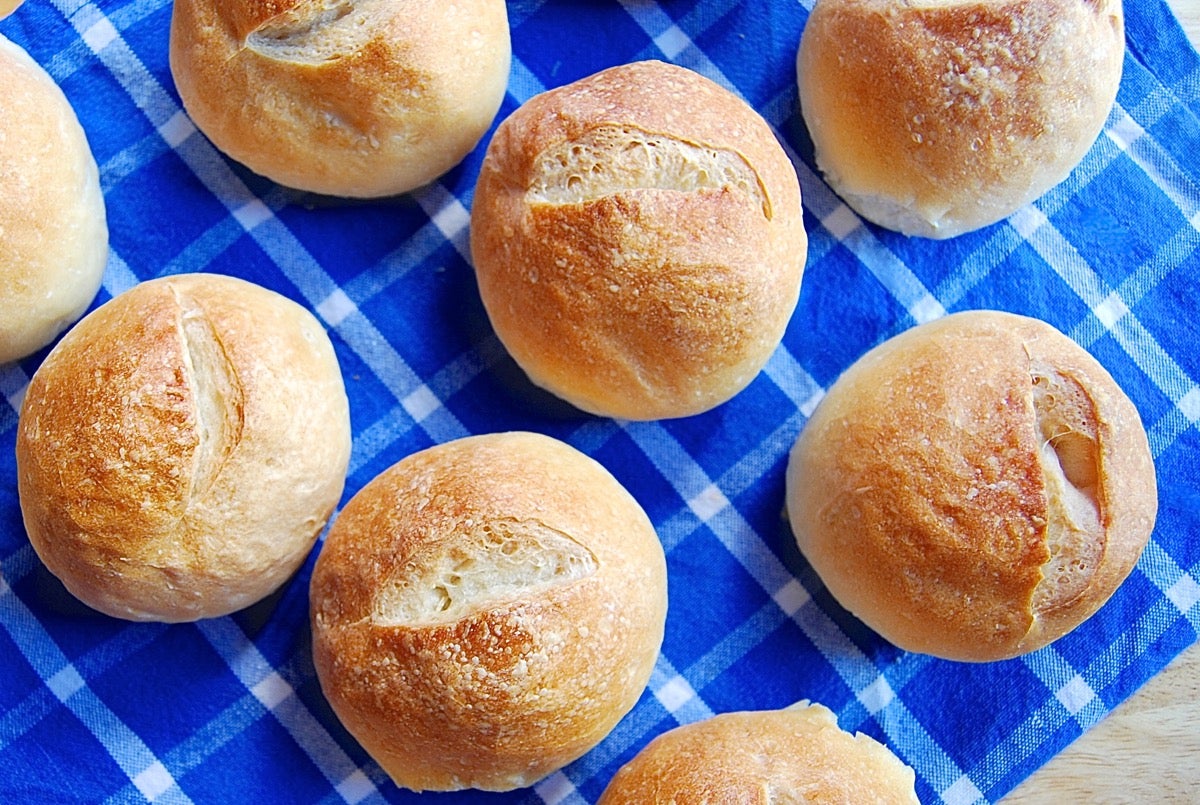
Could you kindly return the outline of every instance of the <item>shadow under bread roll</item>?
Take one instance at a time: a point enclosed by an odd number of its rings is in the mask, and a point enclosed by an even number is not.
[[[45,564],[83,603],[110,615],[131,620],[188,621],[227,614],[259,601],[278,588],[302,564],[341,496],[350,452],[348,401],[332,344],[316,317],[290,299],[244,280],[212,274],[190,274],[142,282],[89,313],[62,338],[32,377],[20,411],[16,447],[17,476],[21,510],[31,543]]]
[[[787,472],[787,509],[799,548],[838,602],[886,639],[903,649],[966,662],[1000,660],[1033,651],[1067,634],[1101,607],[1133,569],[1151,534],[1157,511],[1156,474],[1145,431],[1134,404],[1099,362],[1071,339],[1043,321],[1009,313],[982,310],[958,313],[909,329],[868,351],[832,385],[801,432],[791,452]]]

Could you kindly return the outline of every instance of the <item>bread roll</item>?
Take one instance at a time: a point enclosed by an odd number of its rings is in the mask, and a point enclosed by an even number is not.
[[[23,0],[0,0],[0,20],[10,15],[22,4]]]
[[[1146,435],[1136,409],[1105,369],[1086,351],[1044,321],[996,311],[969,311],[914,327],[867,352],[833,384],[794,444],[787,469],[787,508],[799,547],[836,600],[899,648],[956,660],[989,662],[1038,649],[1072,630],[1103,605],[1134,567],[1151,533],[1157,510],[1156,477]]]
[[[615,774],[597,805],[645,805],[649,803],[744,803],[748,805],[789,805],[803,803],[919,803],[915,793],[915,773],[882,744],[863,734],[851,734],[840,729],[833,713],[825,707],[805,701],[787,709],[727,713],[675,728],[658,736]]]
[[[463,438],[410,455],[366,485],[344,508],[330,530],[315,567],[311,587],[314,662],[323,691],[342,723],[398,785],[413,790],[512,789],[529,785],[580,756],[604,738],[643,693],[663,639],[666,605],[665,556],[651,523],[636,501],[603,467],[570,446],[546,436],[517,432]]]
[[[899,3],[888,0],[817,0],[801,36],[797,66],[801,110],[814,143],[816,162],[834,191],[866,219],[909,235],[946,239],[1000,221],[1065,179],[1095,142],[1112,107],[1121,78],[1124,49],[1123,10],[1120,0],[1043,0],[927,0]]]
[[[729,399],[752,381],[781,339],[797,301],[807,247],[796,171],[766,123],[740,98],[690,70],[652,61],[618,66],[532,98],[500,125],[486,152],[472,207],[471,245],[481,296],[496,334],[532,381],[584,410],[600,415],[642,420],[684,416],[705,411]]]
[[[329,337],[310,313],[285,297],[240,279],[195,273],[143,282],[94,310],[67,333],[32,377],[20,413],[16,449],[20,504],[31,543],[48,568],[83,602],[109,615],[133,620],[186,621],[227,614],[262,599],[281,585],[305,559],[343,490],[350,445],[348,402]]]
[[[427,183],[454,167],[476,146],[493,121],[506,92],[511,50],[506,5],[502,0],[389,0],[282,0],[278,2],[223,3],[218,0],[178,0],[174,3],[170,34],[170,67],[181,98],[194,123],[219,149],[256,172],[288,187],[341,197],[378,197],[402,193]]]
[[[70,103],[50,75],[19,46],[0,35],[0,73],[4,83],[0,95],[0,281],[0,365],[22,358],[45,346],[83,314],[98,292],[108,255],[108,231],[97,166],[83,130]]]

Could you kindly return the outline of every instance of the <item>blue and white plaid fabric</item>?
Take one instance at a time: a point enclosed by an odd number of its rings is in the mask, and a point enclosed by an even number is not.
[[[957,805],[999,799],[1196,641],[1200,618],[1200,288],[1200,62],[1161,0],[1129,2],[1124,83],[1103,135],[1068,181],[999,225],[947,242],[907,239],[865,224],[820,180],[797,105],[793,60],[810,1],[510,2],[514,63],[503,116],[534,94],[618,63],[656,57],[692,68],[739,92],[771,123],[797,163],[812,246],[800,303],[782,346],[750,389],[712,412],[683,420],[632,424],[585,416],[529,390],[487,324],[467,257],[469,210],[482,147],[442,180],[402,198],[370,203],[331,202],[273,186],[217,153],[183,113],[168,70],[168,0],[29,0],[0,30],[29,51],[64,88],[89,135],[107,200],[112,248],[99,303],[145,279],[175,272],[210,271],[238,275],[279,291],[314,310],[332,333],[350,395],[354,440],[346,499],[387,466],[415,450],[473,433],[525,428],[556,436],[592,455],[613,471],[650,513],[667,552],[671,597],[665,644],[648,689],[635,709],[595,751],[531,789],[505,795],[435,794],[422,802],[594,802],[617,766],[666,728],[727,710],[782,707],[805,697],[833,708],[843,727],[879,737],[916,769],[920,799]],[[918,322],[967,308],[1000,308],[1047,319],[1092,352],[1130,394],[1144,418],[1159,473],[1161,503],[1157,530],[1136,571],[1097,616],[1058,643],[1021,659],[986,665],[957,664],[898,651],[839,609],[797,552],[782,513],[785,454],[826,387],[868,347]],[[67,595],[39,563],[21,526],[13,455],[17,410],[42,352],[0,373],[0,802],[408,802],[339,725],[319,692],[310,658],[306,589],[312,560],[277,596],[240,614],[190,625],[130,624],[94,614]]]

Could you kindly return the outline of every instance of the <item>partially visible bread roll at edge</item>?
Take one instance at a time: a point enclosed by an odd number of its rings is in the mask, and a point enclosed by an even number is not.
[[[482,299],[497,336],[533,382],[593,415],[640,420],[679,417],[703,412],[733,397],[755,378],[782,338],[797,302],[808,249],[796,170],[767,124],[744,100],[691,70],[653,60],[617,66],[530,99],[501,123],[486,152],[472,206],[471,249]]]
[[[62,338],[33,376],[21,406],[16,445],[17,475],[21,509],[31,543],[49,570],[81,601],[116,618],[177,622],[227,614],[254,603],[280,587],[305,559],[341,495],[351,446],[348,403],[332,343],[314,315],[287,298],[241,279],[194,273],[143,282],[92,311]]]
[[[1000,221],[1064,180],[1083,158],[1102,130],[1120,84],[1124,54],[1124,20],[1121,0],[1040,0],[928,0],[900,3],[889,0],[817,0],[802,35],[796,64],[801,108],[815,147],[815,161],[834,191],[864,217],[880,225],[915,237],[948,238]]]
[[[75,111],[52,77],[18,45],[0,35],[0,76],[4,76],[0,99],[0,334],[0,365],[23,358],[48,344],[82,316],[99,291],[108,255],[108,233],[105,208],[96,162]]]
[[[1084,349],[1044,321],[999,311],[967,311],[915,327],[869,350],[832,385],[797,438],[787,466],[787,509],[799,547],[834,597],[847,609],[899,648],[962,661],[992,661],[1028,653],[1064,636],[1102,607],[1132,570],[1150,537],[1157,511],[1156,474],[1139,412],[1106,370]]]
[[[597,805],[646,805],[650,803],[740,803],[751,805],[799,805],[803,803],[888,803],[916,805],[915,773],[882,744],[865,734],[850,734],[839,727],[833,713],[824,706],[803,701],[787,709],[725,713],[673,729],[656,737],[613,777]]]
[[[218,0],[176,0],[170,28],[170,68],[188,116],[217,148],[257,173],[286,186],[332,196],[365,198],[395,195],[420,187],[454,168],[477,145],[493,121],[507,90],[511,50],[506,4],[500,0],[288,0],[277,2],[223,3]]]
[[[313,654],[321,687],[341,722],[398,785],[412,790],[513,789],[530,785],[577,758],[599,743],[634,705],[646,686],[663,638],[667,603],[665,557],[652,525],[640,506],[608,471],[578,450],[547,436],[518,432],[467,437],[410,455],[366,485],[341,511],[322,546],[311,581]]]
[[[23,2],[23,0],[0,0],[0,20],[12,14]]]

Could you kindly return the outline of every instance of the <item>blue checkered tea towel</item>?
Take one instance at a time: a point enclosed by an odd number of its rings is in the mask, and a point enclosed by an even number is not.
[[[263,180],[218,153],[183,112],[168,66],[169,0],[28,0],[0,29],[46,67],[76,108],[99,164],[111,231],[111,254],[97,305],[145,279],[178,272],[208,271],[237,275],[279,291],[311,309],[330,330],[346,380],[355,435],[344,502],[376,474],[410,452],[468,434],[525,428],[558,437],[600,460],[638,498],[653,520],[667,553],[671,605],[661,657],[640,703],[593,752],[530,789],[506,794],[456,793],[418,796],[397,789],[337,722],[319,689],[311,661],[306,592],[313,559],[275,597],[236,615],[185,625],[131,624],[96,614],[72,599],[38,561],[21,524],[13,454],[19,404],[44,351],[0,370],[0,802],[109,802],[593,802],[615,770],[657,733],[717,713],[817,700],[835,711],[842,727],[878,737],[914,768],[921,801],[955,805],[998,800],[1196,641],[1200,618],[1200,163],[1200,61],[1161,0],[1126,3],[1128,48],[1119,98],[1098,141],[1067,181],[1000,224],[948,241],[911,240],[864,223],[832,193],[815,169],[795,90],[795,53],[811,1],[509,2],[514,62],[501,118],[535,94],[619,63],[655,57],[691,68],[738,92],[772,124],[799,171],[811,244],[801,299],[782,345],[747,391],[709,413],[678,420],[633,424],[586,416],[526,393],[483,313],[467,253],[469,212],[483,145],[441,180],[408,195],[376,202],[322,204]],[[970,307],[1003,309],[1045,319],[1094,354],[1131,396],[1146,423],[1160,484],[1160,511],[1153,539],[1130,578],[1096,616],[1062,640],[1020,659],[977,666],[898,651],[838,608],[796,550],[782,511],[786,453],[827,386],[867,348],[920,321]]]

